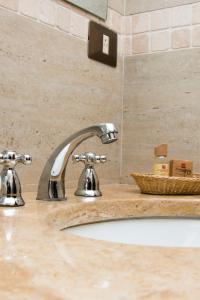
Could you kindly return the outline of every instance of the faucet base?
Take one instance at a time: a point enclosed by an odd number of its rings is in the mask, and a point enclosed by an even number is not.
[[[25,205],[25,203],[22,197],[20,196],[15,196],[17,197],[11,196],[12,197],[3,196],[1,197],[0,198],[0,206],[5,206],[14,207],[21,206]]]
[[[75,193],[76,196],[89,197],[98,197],[102,196],[102,194],[100,190],[77,190]]]
[[[66,201],[67,200],[66,196],[65,198],[48,198],[44,199],[37,196],[36,199],[36,200],[45,201]]]

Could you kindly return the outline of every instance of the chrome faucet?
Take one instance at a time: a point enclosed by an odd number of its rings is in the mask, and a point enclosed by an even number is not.
[[[76,191],[75,194],[76,196],[89,197],[100,197],[102,194],[99,188],[99,182],[97,174],[95,170],[94,165],[100,163],[104,163],[108,160],[107,159],[105,155],[96,155],[96,153],[88,152],[78,155],[74,155],[72,159],[73,159],[73,162],[83,162],[85,165],[78,182],[78,186]]]
[[[86,128],[75,133],[69,137],[61,144],[57,147],[49,158],[45,166],[41,175],[39,183],[37,196],[37,200],[66,200],[65,189],[65,173],[69,158],[75,149],[85,140],[93,136],[98,136],[103,144],[108,144],[116,141],[117,137],[116,135],[118,132],[115,127],[113,123],[104,123]]]
[[[30,165],[32,161],[32,159],[30,155],[25,155],[16,153],[15,151],[10,150],[6,150],[1,153],[0,154],[0,164],[2,164],[3,168],[0,174],[0,206],[23,206],[25,203],[21,195],[21,187],[19,178],[15,169],[16,165],[20,163],[24,164],[25,165]]]

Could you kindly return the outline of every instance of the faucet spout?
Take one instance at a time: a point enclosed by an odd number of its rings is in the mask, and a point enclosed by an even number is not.
[[[103,144],[108,144],[116,141],[118,132],[113,123],[103,123],[95,126],[88,127],[77,132],[68,137],[65,141],[56,148],[49,158],[45,166],[41,175],[38,187],[37,200],[66,200],[65,189],[65,173],[68,162],[71,155],[77,147],[79,145],[85,140],[93,136],[98,136]]]

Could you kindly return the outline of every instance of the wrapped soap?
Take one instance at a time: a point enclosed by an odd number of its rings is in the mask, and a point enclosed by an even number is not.
[[[169,172],[170,176],[179,177],[192,177],[193,171],[193,162],[189,160],[171,160],[170,163],[170,168]]]

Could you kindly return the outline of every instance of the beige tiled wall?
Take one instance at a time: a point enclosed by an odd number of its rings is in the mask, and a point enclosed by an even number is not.
[[[16,11],[18,10],[18,0],[0,0],[0,5],[9,9]]]
[[[108,6],[113,9],[120,13],[122,15],[124,15],[125,3],[126,0],[108,0]]]
[[[124,4],[124,0],[112,1],[113,0],[108,1],[108,10],[107,19],[105,22],[98,18],[74,6],[63,0],[10,0],[6,1],[4,0],[0,0],[0,6],[4,7],[11,10],[16,11],[18,14],[35,19],[37,22],[44,23],[50,26],[55,29],[60,30],[77,37],[82,39],[86,41],[88,37],[88,24],[90,19],[94,20],[101,23],[114,30],[119,34],[123,33],[124,27],[122,20]]]
[[[147,1],[143,3],[143,7],[146,3],[146,12],[142,13],[138,13],[128,16],[123,15],[123,7],[130,5],[128,0],[126,1],[121,0],[115,1],[110,0],[108,3],[109,4],[107,20],[105,22],[71,5],[65,1],[61,0],[10,0],[8,1],[0,0],[0,5],[12,10],[16,10],[17,13],[34,19],[38,22],[47,24],[56,30],[62,31],[68,34],[86,41],[88,37],[88,28],[89,20],[91,19],[104,24],[118,33],[118,51],[119,55],[124,56],[165,51],[170,51],[185,48],[199,47],[200,6],[200,1],[174,1],[171,8],[164,8],[148,11]],[[161,7],[168,6],[163,4]],[[180,5],[187,3],[186,5]]]
[[[1,138],[1,149],[10,148],[33,154],[34,160],[31,168],[18,168],[23,182],[27,186],[37,184],[42,167],[53,149],[71,133],[90,124],[109,121],[115,123],[120,130],[120,140],[115,144],[104,146],[97,140],[86,142],[78,151],[92,150],[108,155],[108,163],[97,168],[102,182],[119,182],[121,173],[121,182],[131,182],[128,174],[132,171],[150,171],[152,163],[152,149],[155,143],[168,142],[174,156],[182,158],[194,159],[198,168],[198,140],[195,131],[198,126],[198,109],[199,90],[198,86],[200,34],[200,2],[127,16],[123,15],[121,8],[123,1],[109,1],[108,20],[104,22],[60,0],[12,0],[6,1],[0,0],[0,62],[1,66],[0,79],[1,84],[0,99],[1,103],[0,120],[2,125]],[[87,59],[87,47],[88,23],[91,18],[118,32],[118,67],[114,69]],[[70,164],[67,176],[68,185],[75,184],[83,167]],[[180,147],[175,146],[183,128],[184,137],[180,141]],[[196,151],[188,153],[193,144]],[[191,131],[186,128],[192,128],[192,138],[190,139]],[[182,154],[178,156],[180,149]],[[186,126],[184,122],[186,115]]]
[[[175,51],[181,49],[191,49],[195,47],[199,47],[200,8],[200,0],[198,3],[157,10],[149,12],[141,13],[130,16],[126,16],[123,18],[127,18],[126,22],[129,22],[132,29],[126,32],[123,36],[123,40],[127,41],[123,45],[124,49],[123,53],[125,56],[130,55],[135,55],[149,53],[168,51]]]
[[[145,12],[150,11],[158,10],[167,8],[172,7],[174,7],[187,4],[195,3],[199,1],[200,0],[126,0],[125,9],[125,14],[127,15],[131,15]]]
[[[199,82],[200,66],[200,49],[191,49],[187,50],[183,50],[128,57],[125,58],[125,77],[123,117],[124,121],[123,132],[123,169],[122,176],[123,182],[133,182],[129,175],[132,172],[152,172],[154,154],[153,149],[156,144],[165,143],[169,144],[169,157],[175,159],[188,159],[194,161],[195,171],[200,173],[200,106],[199,102],[200,96]]]
[[[200,48],[200,1],[172,1],[170,6],[179,5],[174,7],[167,8],[152,5],[161,5],[161,1],[131,1],[127,0],[127,4],[136,2],[139,8],[143,4],[143,12],[127,16],[132,24],[132,31],[126,32],[126,43],[124,43],[125,54],[124,77],[123,120],[122,171],[122,182],[131,183],[130,172],[151,172],[154,158],[153,149],[156,144],[163,143],[169,143],[169,157],[177,159],[190,159],[194,161],[195,172],[200,172],[200,163],[199,154],[200,148],[199,127],[200,104],[199,80],[200,66],[199,62]],[[164,5],[170,4],[166,0]],[[150,11],[150,7],[157,10]]]
[[[54,24],[54,18],[51,18],[52,10],[49,6],[48,19],[45,11],[41,12],[43,22],[49,25],[38,22],[31,18],[20,15],[0,7],[0,101],[1,105],[0,116],[0,137],[1,141],[0,150],[10,148],[33,156],[33,163],[31,167],[18,166],[21,182],[31,189],[37,185],[42,168],[51,152],[69,135],[84,127],[104,122],[113,122],[117,128],[121,129],[122,99],[122,63],[119,57],[117,69],[96,62],[87,58],[87,43],[81,38],[76,38],[72,35],[79,35],[80,31],[76,20],[74,20],[73,32],[69,35],[62,31],[52,28],[51,24]],[[96,137],[86,143],[78,149],[76,153],[83,151],[95,151],[100,154],[106,154],[109,162],[97,168],[101,183],[118,182],[120,174],[121,138],[118,142],[108,145],[103,145]],[[83,168],[82,164],[72,165],[71,162],[67,172],[67,179],[68,185],[77,181]],[[58,24],[67,30],[66,18],[62,18]],[[31,14],[27,7],[23,6],[24,14]],[[34,16],[38,15],[38,11],[36,12],[30,11]],[[70,18],[76,18],[75,14]]]

